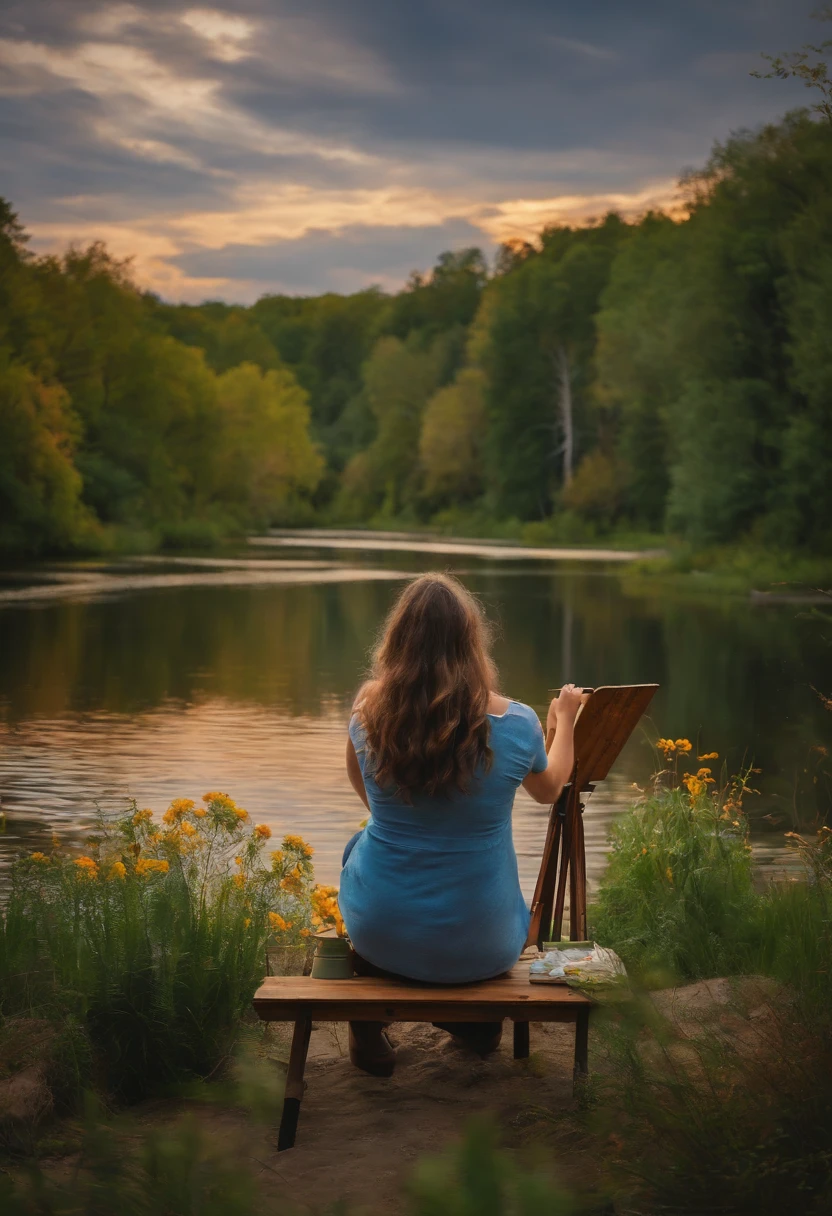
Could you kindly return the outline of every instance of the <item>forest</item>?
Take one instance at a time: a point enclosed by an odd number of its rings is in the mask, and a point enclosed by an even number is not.
[[[11,202],[0,200],[0,550],[18,555],[204,545],[266,525],[393,525],[474,534],[572,541],[637,534],[664,535],[698,546],[733,544],[828,556],[832,548],[832,123],[801,110],[768,127],[717,144],[704,168],[681,179],[679,214],[650,213],[631,223],[613,213],[580,227],[548,226],[533,241],[504,244],[492,265],[478,248],[448,251],[395,295],[373,288],[350,295],[266,295],[249,307],[228,304],[174,305],[142,290],[102,244],[36,257]]]

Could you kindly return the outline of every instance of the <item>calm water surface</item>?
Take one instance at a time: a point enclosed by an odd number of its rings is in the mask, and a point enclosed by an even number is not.
[[[314,845],[319,879],[337,882],[341,849],[365,813],[346,780],[343,758],[350,702],[366,668],[368,648],[405,576],[429,568],[452,569],[481,597],[498,629],[496,651],[504,692],[545,712],[548,690],[568,678],[587,685],[655,681],[662,684],[650,714],[586,809],[589,877],[595,881],[603,865],[607,828],[655,766],[649,738],[688,735],[702,751],[718,750],[732,769],[750,757],[763,769],[753,826],[755,854],[763,870],[782,869],[782,832],[792,826],[795,802],[811,820],[818,796],[814,776],[829,725],[810,687],[832,687],[832,663],[825,629],[809,607],[793,604],[758,604],[744,597],[687,596],[632,584],[614,563],[550,561],[485,554],[265,546],[249,548],[233,559],[189,558],[42,566],[0,575],[0,799],[5,818],[0,863],[21,847],[44,847],[53,831],[80,841],[96,807],[119,809],[130,799],[161,812],[173,796],[199,797],[207,789],[223,788],[277,834],[298,831]],[[547,813],[520,791],[515,806],[515,835],[524,890],[530,894],[538,866]]]

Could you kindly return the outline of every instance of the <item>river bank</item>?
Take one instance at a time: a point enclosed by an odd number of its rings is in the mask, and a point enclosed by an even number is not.
[[[310,846],[291,835],[271,854],[266,832],[223,794],[173,802],[158,825],[146,811],[106,826],[84,856],[58,850],[21,860],[0,923],[0,1195],[11,1216],[61,1216],[94,1210],[79,1196],[115,1197],[131,1213],[179,1216],[292,1216],[338,1207],[353,1216],[480,1214],[484,1185],[494,1216],[546,1210],[554,1216],[653,1216],[671,1210],[682,1216],[780,1216],[786,1202],[795,1216],[824,1216],[830,1196],[829,948],[832,832],[793,841],[807,879],[754,893],[741,782],[717,790],[672,766],[614,831],[612,860],[589,918],[630,968],[629,985],[594,993],[590,1083],[572,1094],[570,1027],[533,1026],[529,1060],[512,1060],[509,1037],[492,1056],[481,1060],[429,1025],[394,1026],[397,1065],[392,1080],[367,1077],[349,1064],[345,1027],[315,1027],[297,1147],[278,1156],[275,1143],[289,1035],[257,1023],[250,1010],[265,938],[334,914],[330,892],[313,886]],[[285,882],[298,858],[305,866],[300,885]],[[203,849],[220,831],[227,845]],[[54,913],[73,906],[76,919]]]
[[[265,537],[249,537],[249,544],[301,548],[305,539],[313,545],[356,550],[397,549],[401,551],[490,555],[498,560],[587,561],[610,563],[630,585],[659,586],[693,594],[739,594],[756,591],[802,598],[819,594],[817,588],[832,588],[832,556],[773,549],[769,546],[737,545],[696,549],[669,535],[624,532],[571,538],[547,527],[545,523],[502,528],[461,530],[452,535],[441,529],[404,528],[394,531],[370,528],[352,529],[324,528],[274,529]]]

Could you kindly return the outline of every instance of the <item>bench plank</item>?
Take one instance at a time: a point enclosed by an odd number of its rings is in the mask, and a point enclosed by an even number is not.
[[[377,977],[357,977],[347,980],[321,980],[310,977],[278,976],[266,978],[254,997],[254,1008],[261,1019],[269,1021],[293,1021],[302,1016],[310,1016],[317,1021],[414,1021],[459,1020],[484,1021],[512,1018],[527,1021],[574,1021],[579,1009],[592,1005],[588,997],[566,986],[529,984],[528,965],[518,965],[506,977],[462,986],[430,986]]]

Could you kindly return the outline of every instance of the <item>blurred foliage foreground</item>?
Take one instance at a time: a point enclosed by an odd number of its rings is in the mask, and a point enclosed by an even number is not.
[[[613,829],[611,861],[590,914],[595,937],[620,952],[630,971],[630,991],[599,994],[593,1033],[593,1076],[569,1109],[530,1109],[522,1130],[503,1128],[513,1150],[498,1148],[496,1131],[478,1123],[444,1158],[420,1164],[402,1202],[423,1216],[584,1212],[826,1214],[832,1205],[832,979],[832,830],[788,838],[803,864],[803,877],[762,889],[755,885],[744,803],[753,793],[751,770],[731,779],[719,772],[715,753],[696,757],[688,740],[660,739],[664,769]],[[268,833],[224,794],[209,793],[200,805],[181,798],[156,823],[147,809],[101,825],[83,856],[35,853],[14,863],[0,938],[0,1082],[36,1066],[47,1083],[46,1100],[28,1119],[2,1123],[7,1169],[0,1177],[0,1199],[8,1213],[105,1213],[118,1207],[129,1213],[290,1213],[300,1196],[264,1200],[244,1155],[217,1145],[196,1117],[149,1131],[132,1129],[126,1114],[104,1114],[150,1094],[208,1094],[276,1122],[281,1088],[273,1067],[244,1061],[259,1033],[249,1012],[268,941],[298,945],[318,925],[339,924],[335,891],[315,886],[309,845],[294,835],[268,851]],[[56,1141],[43,1137],[63,1113],[75,1130],[54,1161]],[[574,1174],[575,1152],[589,1167]],[[60,1160],[71,1157],[71,1183]]]

